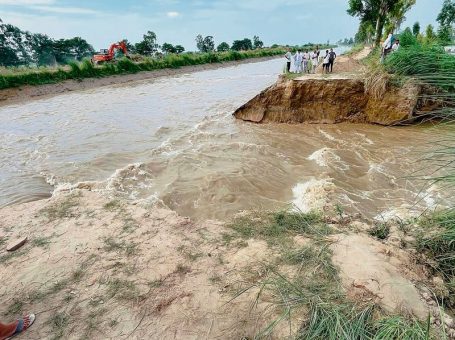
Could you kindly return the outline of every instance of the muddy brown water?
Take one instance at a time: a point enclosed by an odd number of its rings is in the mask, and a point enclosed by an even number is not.
[[[99,190],[109,195],[128,199],[162,203],[181,214],[198,219],[224,219],[241,210],[261,208],[274,209],[292,204],[304,211],[338,204],[350,212],[361,212],[369,217],[405,216],[448,203],[438,186],[423,187],[421,183],[408,177],[423,166],[419,160],[430,141],[443,138],[450,133],[450,129],[424,126],[404,127],[384,127],[368,125],[256,125],[234,120],[231,112],[275,81],[283,66],[282,59],[262,62],[71,93],[0,108],[0,138],[0,206],[49,197],[53,191],[68,188],[79,182],[96,181]]]

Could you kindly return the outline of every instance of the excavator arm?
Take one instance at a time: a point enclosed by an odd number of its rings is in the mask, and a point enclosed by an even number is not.
[[[122,42],[112,44],[109,48],[107,54],[97,54],[92,57],[92,62],[96,64],[103,62],[105,62],[112,61],[115,57],[115,51],[118,49],[122,50],[122,51],[126,57],[128,57],[128,53],[126,45],[124,41],[120,41]]]

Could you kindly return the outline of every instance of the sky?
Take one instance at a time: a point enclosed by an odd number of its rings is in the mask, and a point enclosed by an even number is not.
[[[144,33],[150,30],[157,34],[159,45],[165,42],[182,45],[188,50],[196,50],[194,38],[199,34],[214,36],[216,44],[225,41],[231,44],[233,40],[258,35],[267,46],[275,43],[292,45],[313,42],[335,42],[340,39],[353,37],[358,27],[358,19],[349,16],[346,12],[348,0],[134,0],[0,0],[0,17],[3,21],[35,33],[44,33],[53,38],[68,38],[79,36],[85,39],[97,49],[109,47],[111,43],[125,38],[134,43],[140,41]],[[435,20],[444,0],[417,0],[416,6],[407,14],[407,21],[403,26],[410,26],[418,20],[423,28],[430,23],[436,26]]]

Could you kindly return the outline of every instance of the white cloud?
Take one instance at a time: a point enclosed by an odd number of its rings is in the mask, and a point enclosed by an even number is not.
[[[181,15],[180,14],[179,12],[171,11],[172,12],[167,12],[167,16],[170,18],[175,18]]]
[[[74,7],[69,7],[47,6],[31,6],[31,10],[32,9],[45,12],[63,14],[97,14],[98,12],[94,10],[86,8]]]
[[[37,5],[50,5],[55,3],[55,0],[0,0],[0,5],[11,5],[18,6]]]

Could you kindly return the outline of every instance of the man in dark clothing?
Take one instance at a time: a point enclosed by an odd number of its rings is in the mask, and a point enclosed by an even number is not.
[[[327,72],[330,65],[330,70],[331,74],[333,72],[333,68],[334,62],[337,56],[335,52],[333,50],[333,48],[332,48],[329,53],[329,66],[327,66]]]

